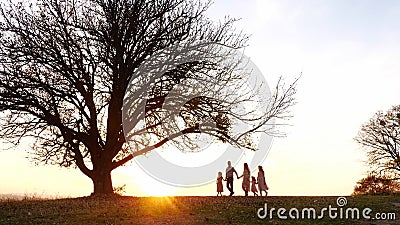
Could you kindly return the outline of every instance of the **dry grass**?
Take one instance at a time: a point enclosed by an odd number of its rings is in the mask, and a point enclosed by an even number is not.
[[[0,224],[11,224],[84,224],[162,224],[400,224],[400,196],[367,196],[347,197],[348,203],[347,207],[370,208],[375,212],[395,212],[398,219],[394,221],[358,220],[343,220],[337,219],[333,220],[326,216],[321,220],[279,220],[275,214],[274,219],[258,219],[256,213],[257,209],[263,207],[265,202],[268,202],[268,208],[274,208],[284,207],[288,209],[295,207],[300,209],[306,207],[323,208],[329,205],[336,207],[336,197],[214,197],[114,197],[92,197],[61,199],[39,199],[32,197],[20,200],[16,199],[0,199]]]

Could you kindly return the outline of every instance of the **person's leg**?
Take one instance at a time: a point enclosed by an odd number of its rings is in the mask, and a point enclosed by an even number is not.
[[[230,196],[232,196],[234,194],[233,187],[233,177],[229,177],[227,180],[227,187],[230,192]]]
[[[231,188],[231,184],[230,180],[231,182],[231,177],[227,177],[226,180],[226,187],[230,193],[231,192],[232,192]]]
[[[250,187],[250,183],[246,183],[245,188],[245,196],[248,196],[249,192],[251,191]]]
[[[234,193],[234,189],[233,191],[234,188],[233,183],[233,177],[232,177],[230,182],[231,182],[230,186],[231,184],[231,195],[230,193],[231,197]]]
[[[226,186],[229,192],[232,192],[231,187],[231,179],[233,179],[229,177],[225,179],[227,180]]]

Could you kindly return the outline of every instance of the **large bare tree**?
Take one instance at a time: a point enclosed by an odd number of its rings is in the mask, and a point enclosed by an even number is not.
[[[363,146],[364,146],[367,152],[368,162],[371,166],[372,174],[378,176],[390,177],[396,179],[400,179],[400,106],[393,106],[391,109],[385,112],[379,111],[366,123],[362,126],[355,140]]]
[[[42,0],[19,2],[13,0],[1,5],[0,76],[0,109],[2,119],[0,137],[18,145],[23,137],[33,137],[35,141],[31,154],[34,161],[66,167],[75,166],[93,181],[94,194],[113,193],[111,171],[137,156],[169,143],[173,143],[185,150],[194,150],[196,135],[205,134],[240,148],[256,149],[255,142],[257,132],[272,133],[276,131],[267,126],[273,119],[284,119],[290,116],[290,107],[294,104],[295,82],[287,87],[279,81],[269,99],[255,98],[255,93],[264,91],[266,84],[260,84],[251,92],[244,88],[248,78],[248,71],[238,69],[238,64],[220,66],[212,57],[219,57],[215,50],[210,51],[210,57],[195,57],[157,74],[139,67],[152,59],[167,60],[165,50],[197,41],[216,44],[225,48],[240,49],[246,45],[247,37],[233,28],[234,18],[217,23],[209,21],[204,14],[210,4],[203,1],[179,0]],[[238,131],[231,128],[238,123],[246,124],[246,129]],[[237,109],[244,104],[246,108],[258,107],[252,110]],[[124,102],[129,106],[123,117]]]

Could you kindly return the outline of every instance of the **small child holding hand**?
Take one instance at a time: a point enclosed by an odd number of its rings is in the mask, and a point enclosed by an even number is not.
[[[222,196],[223,189],[223,185],[222,181],[224,180],[222,176],[222,172],[218,172],[217,181],[216,179],[217,189],[217,196],[220,196],[218,195]]]
[[[256,178],[253,176],[252,175],[252,180],[251,191],[253,192],[254,196],[258,196],[258,192],[256,184],[257,184]]]

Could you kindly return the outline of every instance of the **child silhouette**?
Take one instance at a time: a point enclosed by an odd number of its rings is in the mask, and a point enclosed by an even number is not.
[[[216,179],[217,189],[217,196],[222,196],[223,189],[223,185],[222,181],[224,180],[222,176],[222,172],[218,172],[217,181]]]
[[[254,196],[258,196],[258,192],[256,184],[257,184],[256,178],[253,176],[252,177],[251,191],[253,192]]]

